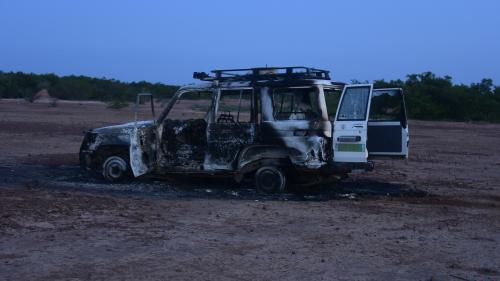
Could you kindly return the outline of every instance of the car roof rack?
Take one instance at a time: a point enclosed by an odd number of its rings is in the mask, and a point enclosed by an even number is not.
[[[260,81],[267,80],[290,79],[290,80],[307,79],[330,80],[329,71],[314,68],[299,66],[292,67],[270,67],[250,68],[236,69],[214,70],[210,71],[215,75],[211,76],[204,72],[193,72],[193,78],[205,81]]]

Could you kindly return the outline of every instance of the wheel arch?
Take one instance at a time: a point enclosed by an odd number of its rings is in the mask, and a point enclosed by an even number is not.
[[[121,143],[117,143],[115,144],[108,144],[102,145],[97,148],[93,154],[93,160],[94,164],[96,167],[100,167],[104,162],[107,158],[114,155],[124,157],[127,162],[129,162],[130,158],[129,153],[129,149],[130,145],[129,144]],[[130,163],[126,164],[130,165]]]
[[[239,154],[237,160],[236,167],[236,171],[240,174],[245,174],[256,171],[258,169],[263,166],[270,166],[290,167],[292,164],[288,150],[286,148],[275,145],[255,145],[244,148]]]

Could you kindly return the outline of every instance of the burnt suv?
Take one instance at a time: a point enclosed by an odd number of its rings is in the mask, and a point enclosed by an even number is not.
[[[100,172],[109,181],[119,181],[131,176],[138,177],[145,174],[182,174],[229,175],[239,182],[246,178],[253,178],[258,189],[267,192],[282,192],[290,181],[306,185],[343,177],[352,172],[371,170],[373,166],[372,159],[381,158],[404,159],[408,157],[409,137],[403,91],[399,89],[374,89],[372,84],[349,85],[332,82],[328,71],[304,67],[261,68],[218,70],[212,71],[212,76],[203,72],[195,72],[193,77],[202,81],[198,84],[181,87],[170,100],[157,119],[149,121],[137,121],[125,124],[95,129],[87,132],[80,149],[80,162],[83,167]]]

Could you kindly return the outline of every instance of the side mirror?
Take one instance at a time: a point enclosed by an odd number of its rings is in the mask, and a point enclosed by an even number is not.
[[[154,97],[153,96],[151,93],[139,93],[137,95],[134,113],[135,118],[135,126],[137,127],[138,116],[139,106],[141,103],[141,99],[144,97],[149,97],[150,99],[151,109],[153,117],[154,120],[155,118]]]

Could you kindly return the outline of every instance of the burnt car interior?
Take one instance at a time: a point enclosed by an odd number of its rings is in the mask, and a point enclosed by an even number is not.
[[[207,158],[204,165],[229,170],[233,169],[233,163],[238,153],[244,146],[253,142],[255,125],[253,121],[253,107],[254,109],[253,89],[248,89],[226,90],[221,90],[217,105],[216,122],[210,122],[208,126],[208,143]]]
[[[160,146],[161,150],[160,165],[164,168],[176,169],[181,167],[194,169],[198,169],[203,162],[207,145],[206,131],[208,122],[208,114],[212,106],[212,92],[202,91],[185,92],[175,103],[162,123],[163,128],[161,136]]]

